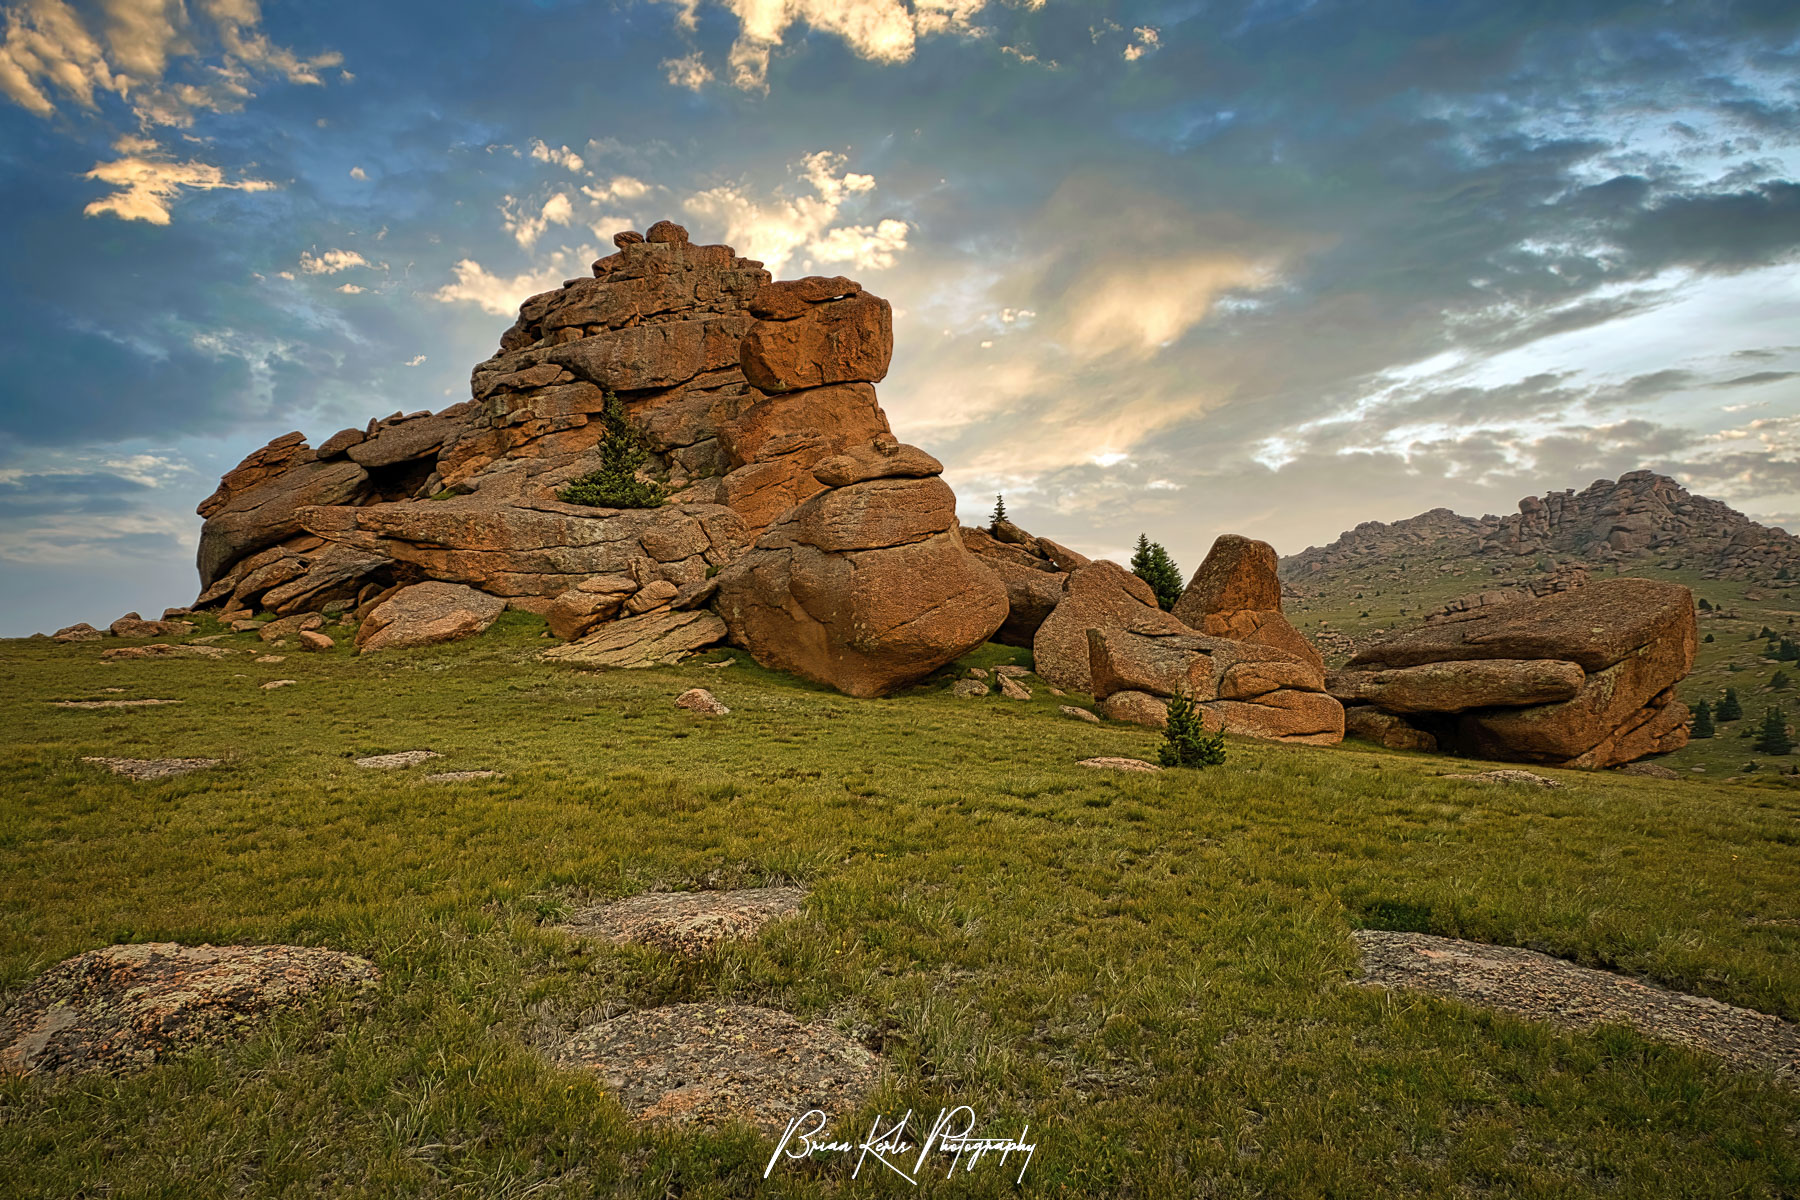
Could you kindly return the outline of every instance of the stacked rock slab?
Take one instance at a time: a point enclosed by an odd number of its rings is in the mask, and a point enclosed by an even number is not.
[[[1363,649],[1329,679],[1330,692],[1352,708],[1351,728],[1387,745],[1418,745],[1422,733],[1445,749],[1486,758],[1574,767],[1604,768],[1681,748],[1688,739],[1689,710],[1674,698],[1674,687],[1693,667],[1697,628],[1691,592],[1680,585],[1629,578],[1602,581],[1534,600],[1484,606],[1427,622]],[[1358,711],[1365,707],[1390,719],[1373,719]]]
[[[1313,663],[1322,674],[1324,667],[1322,655],[1283,615],[1277,554],[1269,543],[1232,534],[1219,536],[1172,610],[1177,618],[1201,634],[1279,649]]]
[[[1008,616],[1006,587],[963,543],[950,488],[939,477],[942,465],[921,450],[886,439],[816,462],[811,471],[822,491],[779,516],[748,553],[720,573],[714,604],[733,641],[764,666],[788,671],[858,697],[880,696],[919,679],[986,641]]]

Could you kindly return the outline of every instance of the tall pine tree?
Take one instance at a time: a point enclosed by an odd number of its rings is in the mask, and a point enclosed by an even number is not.
[[[1715,737],[1715,729],[1711,705],[1706,701],[1702,700],[1694,707],[1690,735],[1695,740]]]
[[[1132,572],[1151,586],[1161,609],[1171,610],[1182,594],[1184,587],[1179,568],[1160,543],[1151,542],[1146,535],[1141,533],[1130,564]]]

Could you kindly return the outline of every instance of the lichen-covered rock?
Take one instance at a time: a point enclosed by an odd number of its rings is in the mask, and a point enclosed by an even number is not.
[[[425,646],[472,637],[486,630],[506,608],[503,600],[463,585],[431,581],[404,588],[370,612],[356,633],[356,646],[362,655],[389,649]]]
[[[241,1038],[259,1018],[302,1002],[327,987],[356,991],[375,986],[380,974],[368,960],[333,951],[297,946],[185,946],[170,942],[109,946],[65,960],[30,983],[0,1020],[0,1074],[69,1075],[142,1069],[169,1053]]]
[[[633,669],[674,664],[693,651],[718,643],[726,637],[727,624],[711,611],[663,609],[655,612],[605,623],[578,640],[546,651],[544,658],[584,665]]]
[[[1515,707],[1571,700],[1581,691],[1585,677],[1579,664],[1551,659],[1493,659],[1433,663],[1379,670],[1349,670],[1331,673],[1327,689],[1345,703],[1366,703],[1392,713],[1458,712],[1484,707]]]

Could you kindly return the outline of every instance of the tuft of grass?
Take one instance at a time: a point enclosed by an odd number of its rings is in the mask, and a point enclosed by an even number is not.
[[[408,652],[104,663],[100,644],[0,643],[8,740],[0,749],[0,989],[13,990],[62,957],[121,940],[302,942],[370,956],[385,978],[365,1003],[323,999],[228,1044],[118,1079],[0,1081],[0,1173],[12,1195],[705,1196],[914,1195],[905,1183],[826,1163],[761,1180],[770,1146],[746,1130],[664,1131],[635,1126],[595,1079],[550,1068],[538,1050],[583,1023],[643,1005],[715,999],[775,1006],[852,1031],[887,1060],[883,1088],[844,1126],[966,1102],[1001,1132],[1027,1124],[1042,1142],[1021,1189],[998,1170],[957,1176],[954,1195],[1440,1196],[1791,1195],[1800,1190],[1796,1092],[1619,1030],[1576,1035],[1440,1001],[1357,989],[1350,929],[1371,924],[1525,946],[1800,1020],[1800,865],[1794,793],[1562,772],[1563,790],[1498,788],[1441,778],[1453,760],[1360,748],[1313,749],[1233,739],[1228,764],[1208,771],[1118,776],[1075,766],[1092,755],[1154,756],[1155,731],[1064,720],[1040,680],[1030,702],[953,699],[946,683],[968,666],[1030,661],[1028,652],[991,645],[897,698],[859,702],[754,666],[593,673],[540,662],[542,620],[510,612],[479,640]],[[576,941],[551,927],[575,906],[647,890],[798,882],[812,891],[804,916],[698,960]],[[222,757],[218,770],[135,784],[81,763],[81,755]],[[57,710],[48,699],[104,697],[111,686],[184,704],[133,710]],[[445,755],[409,772],[364,772],[351,758],[414,748]],[[728,718],[694,723],[672,698],[701,684],[734,709]],[[505,778],[432,786],[427,772],[496,768]],[[248,633],[215,644],[261,649]]]

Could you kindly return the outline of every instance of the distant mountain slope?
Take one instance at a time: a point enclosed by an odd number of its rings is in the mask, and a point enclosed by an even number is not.
[[[1399,567],[1410,556],[1436,560],[1480,559],[1492,574],[1528,573],[1561,563],[1591,567],[1627,567],[1635,563],[1698,571],[1700,577],[1772,581],[1783,571],[1800,574],[1800,538],[1759,524],[1721,502],[1689,492],[1673,479],[1648,471],[1634,471],[1614,480],[1599,480],[1577,494],[1573,489],[1522,499],[1515,515],[1474,519],[1440,508],[1395,523],[1364,522],[1324,547],[1311,547],[1280,562],[1281,577],[1291,583],[1318,582],[1344,567]]]

